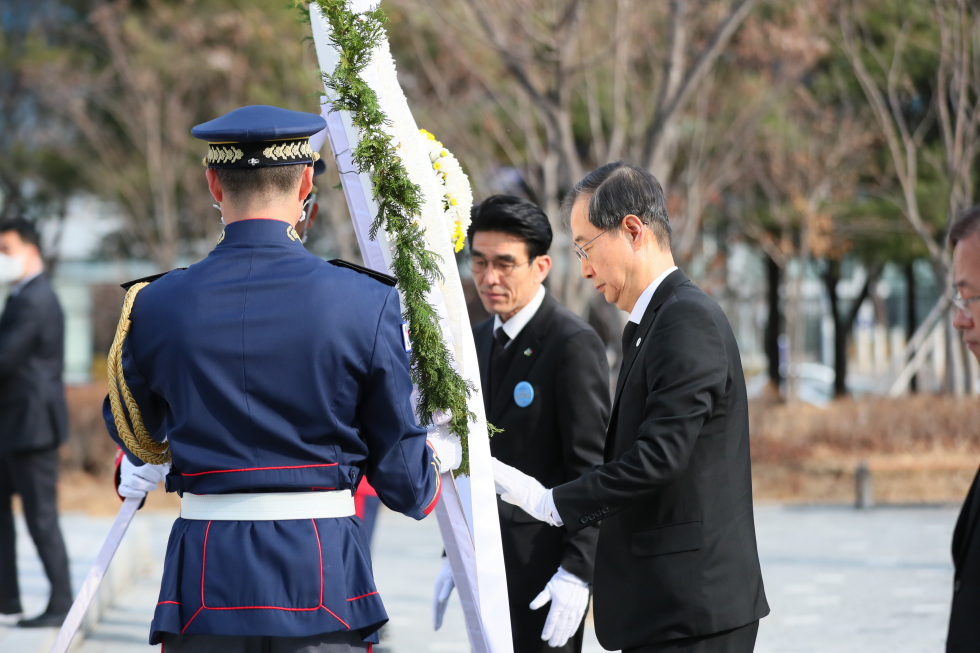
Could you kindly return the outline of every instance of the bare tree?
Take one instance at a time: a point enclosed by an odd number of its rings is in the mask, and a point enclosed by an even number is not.
[[[692,109],[684,115],[686,129],[673,185],[678,208],[671,214],[674,225],[674,257],[683,264],[693,256],[701,230],[704,210],[710,205],[721,207],[720,196],[751,169],[746,163],[760,135],[759,124],[771,116],[771,108],[797,89],[829,52],[830,46],[823,34],[829,14],[826,1],[782,4],[779,12],[763,18],[756,14],[745,19],[738,39],[730,49],[728,63],[716,67],[705,76],[694,96]]]
[[[849,245],[835,233],[835,213],[853,201],[859,187],[860,175],[867,165],[873,151],[874,136],[863,116],[821,106],[801,84],[788,97],[774,106],[773,113],[756,140],[749,165],[752,175],[750,183],[759,193],[761,204],[757,210],[740,213],[738,217],[745,232],[754,239],[780,268],[786,281],[786,332],[789,338],[788,399],[796,398],[797,364],[803,361],[805,332],[803,308],[803,284],[806,268],[813,259],[839,259]],[[843,359],[838,369],[845,369]]]
[[[667,187],[672,182],[680,135],[677,125],[756,0],[654,3],[625,0],[603,3],[568,0],[537,2],[526,0],[396,0],[413,33],[411,45],[400,50],[409,54],[406,89],[415,106],[450,133],[458,151],[479,144],[479,156],[508,162],[519,173],[526,190],[550,215],[556,232],[556,274],[552,274],[552,291],[573,309],[584,312],[588,286],[581,281],[557,213],[560,196],[592,168],[623,156],[647,165]],[[463,160],[475,177],[493,178],[489,161],[474,161],[463,154]]]
[[[980,124],[980,9],[965,0],[935,0],[930,16],[923,5],[907,5],[912,10],[891,33],[877,34],[867,23],[868,5],[858,0],[846,0],[839,8],[840,45],[850,64],[877,122],[877,126],[887,145],[899,191],[894,198],[895,203],[927,247],[936,279],[941,288],[950,288],[950,253],[946,238],[953,216],[974,202],[972,171],[980,142],[977,135]],[[923,163],[942,175],[948,183],[949,192],[944,214],[940,215],[931,207],[923,207],[918,195]],[[961,395],[966,387],[964,353],[952,327],[951,320],[947,318],[947,387]],[[910,74],[910,61],[937,46],[939,51],[938,64],[931,75],[932,99],[929,105],[918,110],[914,107],[922,103],[922,94]],[[925,145],[930,132],[938,123],[943,157],[933,158]],[[940,43],[923,42],[922,34],[934,23],[939,27]]]
[[[201,161],[206,148],[190,136],[190,127],[257,98],[315,111],[317,101],[308,93],[315,88],[312,60],[299,45],[304,30],[278,2],[238,9],[234,2],[218,0],[188,4],[153,0],[138,8],[126,0],[94,3],[86,24],[69,29],[63,44],[41,49],[24,63],[36,91],[50,109],[70,121],[80,136],[78,146],[64,151],[92,190],[117,203],[125,220],[124,239],[132,255],[150,257],[162,269],[173,267],[179,255],[198,257],[202,240],[213,238],[220,227],[204,182]]]
[[[660,179],[666,180],[670,175],[678,139],[677,125],[679,116],[739,27],[755,4],[755,0],[739,0],[732,3],[702,47],[690,52],[690,38],[693,27],[691,17],[693,6],[685,0],[671,0],[670,9],[669,54],[664,63],[664,78],[660,85],[652,121],[646,130],[643,159],[652,173]]]

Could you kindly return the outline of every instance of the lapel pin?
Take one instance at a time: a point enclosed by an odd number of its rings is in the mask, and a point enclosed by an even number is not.
[[[531,348],[528,348],[523,352],[525,356],[531,356],[532,354],[533,353]]]
[[[636,342],[636,346],[639,346],[641,341],[641,338],[638,338]]]

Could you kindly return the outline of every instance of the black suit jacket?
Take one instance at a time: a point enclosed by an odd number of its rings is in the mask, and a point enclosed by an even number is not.
[[[953,536],[952,553],[955,570],[951,614],[946,649],[948,653],[972,653],[980,649],[980,539],[977,535],[978,521],[980,517],[980,491],[978,487],[980,471],[969,491],[957,521]]]
[[[57,446],[67,438],[68,414],[62,377],[63,368],[64,318],[60,305],[47,276],[43,273],[30,281],[14,296],[9,297],[0,319],[0,454]]]
[[[489,441],[492,455],[501,461],[532,476],[549,488],[579,477],[602,462],[602,453],[611,400],[608,385],[609,372],[604,345],[590,326],[547,294],[536,314],[502,353],[493,368],[499,372],[491,379],[490,357],[493,344],[493,318],[473,327],[488,422],[504,430]],[[531,612],[528,606],[560,566],[587,582],[592,582],[598,528],[591,528],[572,533],[545,525],[516,507],[498,500],[506,571],[517,650],[544,650],[540,637],[548,609]],[[514,400],[514,388],[524,380],[532,386],[535,394],[529,406],[521,408]]]
[[[596,634],[600,643],[609,650],[647,645],[674,639],[712,634],[745,625],[768,614],[756,543],[751,486],[747,400],[739,352],[732,330],[721,308],[678,270],[669,275],[657,289],[638,327],[620,372],[604,455],[605,464],[593,472],[554,490],[555,505],[570,532],[600,522],[594,589]]]

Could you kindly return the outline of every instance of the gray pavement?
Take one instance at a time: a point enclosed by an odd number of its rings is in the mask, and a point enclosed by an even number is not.
[[[766,506],[756,508],[756,521],[764,580],[772,613],[762,621],[756,650],[760,653],[819,652],[902,653],[943,652],[951,598],[953,570],[949,545],[959,507],[885,507],[861,511],[844,507],[788,507]]]
[[[942,651],[948,614],[952,572],[948,547],[958,507],[883,508],[861,511],[846,507],[799,507],[766,505],[755,508],[764,577],[772,614],[762,621],[757,649],[761,653],[817,652],[822,653],[912,653]],[[441,631],[431,631],[431,587],[440,564],[441,541],[435,519],[416,522],[383,509],[379,519],[374,552],[375,576],[391,618],[377,653],[464,653],[468,651],[461,609],[454,593]],[[137,514],[154,554],[139,569],[133,584],[120,594],[76,653],[131,653],[159,650],[146,645],[149,621],[156,601],[162,558],[172,517],[159,514]],[[63,521],[78,587],[108,526],[109,520],[69,515]],[[32,613],[43,608],[48,588],[28,537],[22,535],[19,554],[26,609]],[[6,628],[8,619],[0,621],[0,653],[27,652],[17,630]],[[602,652],[589,623],[586,632],[585,653]]]

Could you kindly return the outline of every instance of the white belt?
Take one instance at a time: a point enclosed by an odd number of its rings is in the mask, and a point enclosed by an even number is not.
[[[273,493],[218,494],[198,495],[185,492],[181,500],[181,518],[191,520],[257,521],[276,520],[316,519],[348,517],[355,515],[355,502],[352,494],[348,489],[334,491]]]

